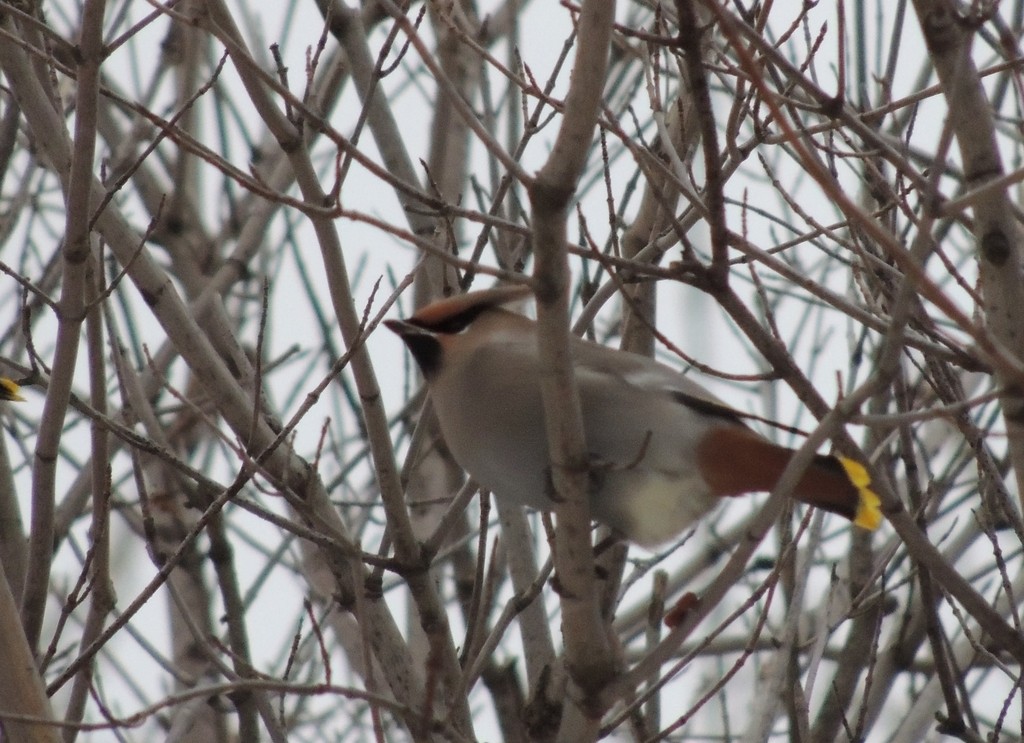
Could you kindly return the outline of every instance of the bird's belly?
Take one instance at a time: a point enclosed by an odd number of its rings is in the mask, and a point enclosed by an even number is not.
[[[511,405],[512,396],[495,394],[479,400],[473,395],[463,396],[460,405],[453,409],[438,408],[438,416],[444,437],[455,459],[479,484],[507,502],[542,510],[552,509],[548,448],[538,400],[533,411],[523,408],[523,396],[518,397],[519,406]]]
[[[604,523],[613,524],[620,533],[629,540],[644,547],[655,547],[677,536],[687,527],[714,508],[718,500],[710,492],[703,478],[696,472],[663,472],[649,469],[608,474],[600,488],[591,495],[593,516]]]
[[[528,441],[512,442],[504,439],[495,445],[487,448],[472,446],[461,452],[452,444],[453,454],[463,467],[479,484],[507,502],[542,510],[549,510],[553,508],[546,441]]]

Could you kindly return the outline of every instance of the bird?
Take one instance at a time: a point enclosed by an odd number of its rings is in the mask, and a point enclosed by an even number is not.
[[[10,379],[5,377],[0,377],[0,401],[25,401],[25,399],[20,393],[20,387],[17,383]]]
[[[648,548],[664,544],[714,508],[725,497],[772,490],[795,451],[776,444],[749,427],[741,414],[679,371],[650,358],[574,337],[570,338],[571,362],[578,391],[588,466],[587,489],[592,517],[632,543]],[[425,306],[406,319],[385,319],[385,326],[400,337],[421,371],[445,442],[456,462],[481,486],[505,501],[547,512],[555,507],[541,388],[536,321],[506,307],[532,294],[528,286],[504,286],[456,295]],[[872,489],[868,470],[862,463],[845,457],[819,454],[812,461],[793,490],[794,499],[843,516],[860,527],[874,531],[881,523],[880,499]]]

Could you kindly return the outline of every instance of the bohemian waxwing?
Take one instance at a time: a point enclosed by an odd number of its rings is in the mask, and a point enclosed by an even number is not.
[[[772,490],[794,451],[774,444],[744,425],[742,416],[680,373],[649,358],[574,338],[571,342],[587,450],[591,457],[591,514],[632,542],[649,547],[667,541],[714,507],[720,497]],[[535,322],[502,306],[530,295],[526,287],[507,287],[469,293],[430,304],[405,321],[388,320],[386,326],[401,337],[424,374],[445,441],[455,459],[479,484],[507,501],[541,510],[552,509],[549,458],[540,388]],[[794,490],[795,499],[840,514],[867,529],[876,529],[881,519],[878,496],[869,489],[869,477],[863,465],[841,457],[817,455]]]

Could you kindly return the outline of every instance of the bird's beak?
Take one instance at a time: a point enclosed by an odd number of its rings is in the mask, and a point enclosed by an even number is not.
[[[387,319],[382,322],[387,328],[399,336],[404,337],[410,335],[424,333],[423,329],[413,325],[403,320],[393,319]]]
[[[440,372],[443,362],[444,353],[441,343],[436,335],[430,331],[415,324],[402,320],[385,320],[384,325],[390,330],[399,336],[417,362],[425,378],[429,380],[435,378]]]

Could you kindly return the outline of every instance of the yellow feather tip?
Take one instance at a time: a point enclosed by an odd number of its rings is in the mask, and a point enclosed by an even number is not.
[[[25,401],[25,398],[19,394],[20,388],[18,384],[8,378],[0,377],[0,400],[17,401]]]
[[[870,488],[871,480],[869,472],[864,465],[859,462],[843,457],[838,457],[851,483],[856,487],[859,497],[859,501],[854,520],[856,525],[869,530],[876,530],[882,522],[881,503],[879,496]]]

